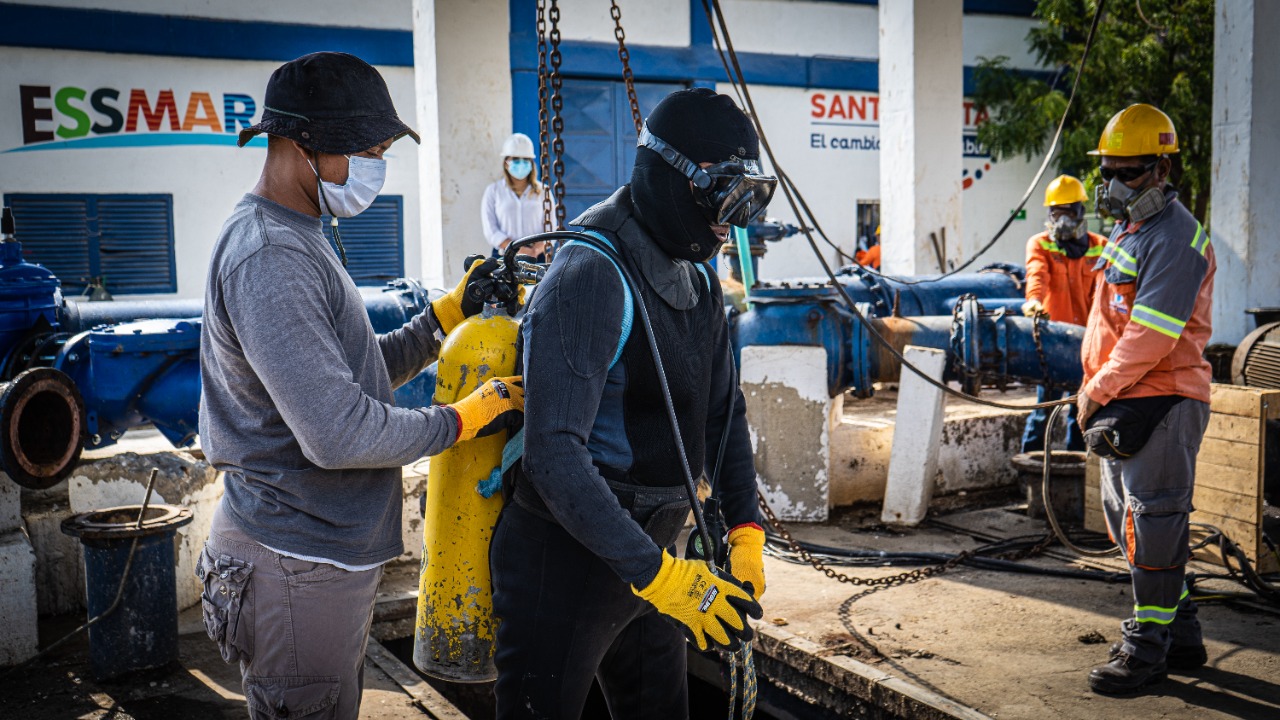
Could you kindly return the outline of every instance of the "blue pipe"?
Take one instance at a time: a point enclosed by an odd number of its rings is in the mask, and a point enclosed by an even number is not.
[[[859,320],[843,305],[837,293],[828,286],[798,286],[759,288],[752,310],[732,317],[731,333],[736,359],[740,364],[742,348],[754,345],[795,345],[824,347],[828,355],[827,384],[831,397],[850,390],[860,397],[871,396],[873,382],[898,380],[901,370],[899,361],[872,336],[872,329],[900,352],[907,344],[946,350],[950,355],[945,379],[960,381],[967,392],[974,393],[984,385],[1002,386],[1010,380],[1076,388],[1083,378],[1079,355],[1084,329],[1070,324],[1040,321],[1041,352],[1036,346],[1033,320],[1008,312],[1005,307],[986,308],[984,300],[970,299],[962,301],[958,312],[941,315],[910,317],[877,317],[872,303],[855,303],[868,321]]]
[[[98,320],[117,321],[132,314],[174,314],[193,309],[193,300],[136,302],[119,308],[64,308],[59,317],[66,319],[68,328],[93,327],[69,337],[52,361],[52,367],[71,377],[85,399],[85,448],[99,448],[115,443],[128,429],[151,423],[175,446],[191,445],[198,433],[200,317],[135,320],[100,326]],[[374,332],[383,333],[397,329],[427,308],[429,293],[414,280],[401,279],[380,290],[365,289],[362,293]],[[434,365],[395,391],[397,405],[408,407],[430,405],[435,384]],[[113,303],[81,303],[80,306],[117,305]]]

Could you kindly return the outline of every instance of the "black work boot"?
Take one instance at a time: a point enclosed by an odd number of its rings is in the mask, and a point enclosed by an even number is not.
[[[1110,694],[1118,694],[1136,691],[1147,685],[1163,681],[1167,674],[1167,668],[1164,662],[1149,663],[1121,652],[1107,664],[1094,668],[1089,675],[1089,685],[1094,692]]]
[[[1194,670],[1203,666],[1207,661],[1207,650],[1203,644],[1191,645],[1184,645],[1172,644],[1167,652],[1165,660],[1168,669],[1184,671]],[[1121,652],[1122,642],[1117,642],[1110,645],[1109,659],[1114,660]]]

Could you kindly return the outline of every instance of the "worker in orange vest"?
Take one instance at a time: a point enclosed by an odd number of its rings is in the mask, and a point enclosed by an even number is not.
[[[1048,211],[1045,231],[1031,237],[1026,248],[1026,301],[1021,309],[1027,317],[1043,316],[1050,320],[1084,326],[1087,320],[1090,306],[1101,275],[1095,266],[1106,242],[1105,237],[1088,231],[1085,216],[1086,193],[1083,184],[1074,177],[1063,175],[1050,182],[1046,190],[1044,205]],[[1023,453],[1042,450],[1046,442],[1047,410],[1035,409],[1027,418],[1021,448]],[[1083,451],[1086,445],[1073,406],[1069,412],[1066,440],[1068,450]],[[1040,385],[1037,390],[1038,404],[1070,395],[1071,388]]]
[[[1101,494],[1109,533],[1124,551],[1131,574],[1135,613],[1122,623],[1122,640],[1111,647],[1110,663],[1094,668],[1088,677],[1092,690],[1104,693],[1131,692],[1163,679],[1169,669],[1193,671],[1208,660],[1195,607],[1184,581],[1190,541],[1189,521],[1195,480],[1196,458],[1209,421],[1211,367],[1202,354],[1211,335],[1212,298],[1216,259],[1208,234],[1166,182],[1172,165],[1170,155],[1179,152],[1177,133],[1170,118],[1152,105],[1136,104],[1114,115],[1104,130],[1095,154],[1102,156],[1098,208],[1118,221],[1100,258],[1104,281],[1093,301],[1082,345],[1083,383],[1077,402],[1089,449],[1101,456]]]
[[[875,243],[865,250],[859,250],[855,252],[855,261],[860,265],[870,267],[875,270],[879,270],[881,266],[881,247],[879,241],[881,230],[879,224],[875,231]]]

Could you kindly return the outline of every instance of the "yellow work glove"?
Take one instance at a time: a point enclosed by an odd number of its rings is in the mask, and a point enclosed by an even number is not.
[[[455,288],[447,294],[431,303],[432,310],[444,333],[447,334],[466,318],[479,313],[483,308],[485,296],[489,293],[483,291],[481,287],[484,283],[492,284],[492,276],[501,264],[498,259],[472,256],[465,275]],[[468,293],[469,287],[473,291]]]
[[[729,553],[729,567],[733,576],[749,590],[757,601],[761,598],[765,590],[765,582],[763,562],[763,549],[765,542],[765,534],[759,526],[753,523],[749,523],[734,528],[728,533]]]
[[[1023,304],[1021,310],[1025,317],[1034,317],[1037,315],[1044,314],[1045,312],[1042,302],[1036,299],[1029,299]]]
[[[632,586],[633,593],[654,605],[659,612],[679,622],[687,637],[702,652],[712,644],[735,651],[742,641],[749,641],[754,634],[746,621],[747,614],[759,620],[763,610],[740,585],[730,577],[717,577],[703,560],[678,559],[663,550],[661,567],[652,582],[642,589]]]
[[[506,429],[513,434],[523,424],[524,396],[521,376],[490,379],[467,396],[449,406],[457,413],[459,420],[459,433],[455,442],[461,442],[478,437],[485,437]]]

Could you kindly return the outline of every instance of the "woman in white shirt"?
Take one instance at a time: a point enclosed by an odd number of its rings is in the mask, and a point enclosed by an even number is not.
[[[481,217],[484,236],[496,255],[504,251],[510,243],[528,236],[544,232],[543,195],[548,189],[538,181],[533,141],[524,133],[515,133],[506,140],[501,151],[503,162],[503,177],[488,186],[482,200]],[[545,242],[521,248],[521,254],[537,256],[542,254]]]

